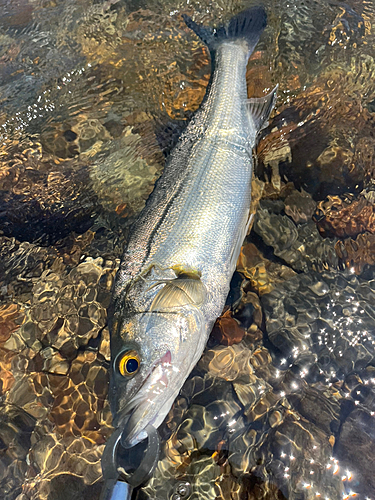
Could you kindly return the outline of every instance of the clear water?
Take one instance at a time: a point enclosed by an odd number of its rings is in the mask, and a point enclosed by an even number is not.
[[[374,220],[375,6],[372,1],[264,1],[270,23],[248,65],[248,96],[262,96],[279,82],[279,98],[269,126],[260,137],[253,188],[254,225],[244,244],[224,317],[217,323],[206,350],[160,430],[163,440],[162,454],[153,478],[136,493],[137,499],[328,499],[375,498],[375,484],[372,464],[375,446],[375,225]],[[0,381],[0,497],[9,500],[98,499],[102,485],[100,459],[106,440],[113,431],[107,397],[109,344],[106,316],[112,282],[130,228],[163,168],[165,156],[203,98],[210,72],[208,52],[184,24],[180,14],[185,12],[204,24],[218,24],[257,2],[225,1],[180,1],[0,0]]]

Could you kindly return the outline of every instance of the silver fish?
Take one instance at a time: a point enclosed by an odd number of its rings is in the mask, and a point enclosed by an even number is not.
[[[252,153],[258,132],[266,123],[274,104],[276,89],[263,98],[248,99],[245,75],[248,59],[266,25],[266,14],[263,7],[255,7],[237,15],[224,27],[213,29],[199,25],[184,15],[185,22],[208,46],[211,52],[214,71],[203,103],[180,138],[168,160],[163,173],[134,226],[117,275],[109,315],[111,338],[111,365],[110,400],[115,426],[124,428],[122,446],[131,447],[145,438],[147,425],[159,426],[169,411],[181,387],[201,356],[213,324],[223,309],[242,243],[246,235],[250,219],[249,214],[253,160]]]

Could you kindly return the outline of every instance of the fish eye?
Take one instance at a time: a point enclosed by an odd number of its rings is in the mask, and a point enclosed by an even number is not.
[[[123,353],[119,359],[118,368],[122,376],[127,377],[132,376],[137,373],[140,367],[140,358],[138,354],[135,350],[131,350]]]

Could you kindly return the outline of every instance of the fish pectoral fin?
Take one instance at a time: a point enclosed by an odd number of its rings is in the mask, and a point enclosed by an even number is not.
[[[199,306],[204,302],[206,295],[206,288],[200,279],[196,279],[181,277],[176,278],[176,279],[165,282],[163,288],[158,292],[153,301],[151,307],[151,311],[162,311],[187,305],[192,305]]]
[[[275,103],[276,99],[276,93],[278,88],[278,84],[270,93],[263,97],[257,98],[252,98],[247,100],[245,104],[249,118],[254,124],[255,128],[259,131],[268,126],[268,120]]]

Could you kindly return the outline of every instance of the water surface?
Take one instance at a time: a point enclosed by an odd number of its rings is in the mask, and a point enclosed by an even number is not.
[[[375,111],[374,56],[375,7],[372,1],[265,1],[269,24],[248,65],[248,96],[262,96],[279,83],[279,97],[268,127],[260,135],[253,186],[254,225],[243,246],[224,314],[215,326],[204,355],[186,383],[160,431],[163,441],[161,458],[153,477],[136,495],[138,499],[175,500],[326,499],[374,498],[375,486],[372,461],[375,447],[375,196],[373,155]],[[0,489],[3,500],[98,499],[102,485],[100,459],[106,440],[112,431],[108,400],[109,336],[105,318],[113,279],[132,222],[141,210],[174,143],[203,98],[210,73],[209,52],[186,27],[180,13],[191,15],[198,23],[219,24],[258,1],[180,1],[0,0],[0,380]]]

